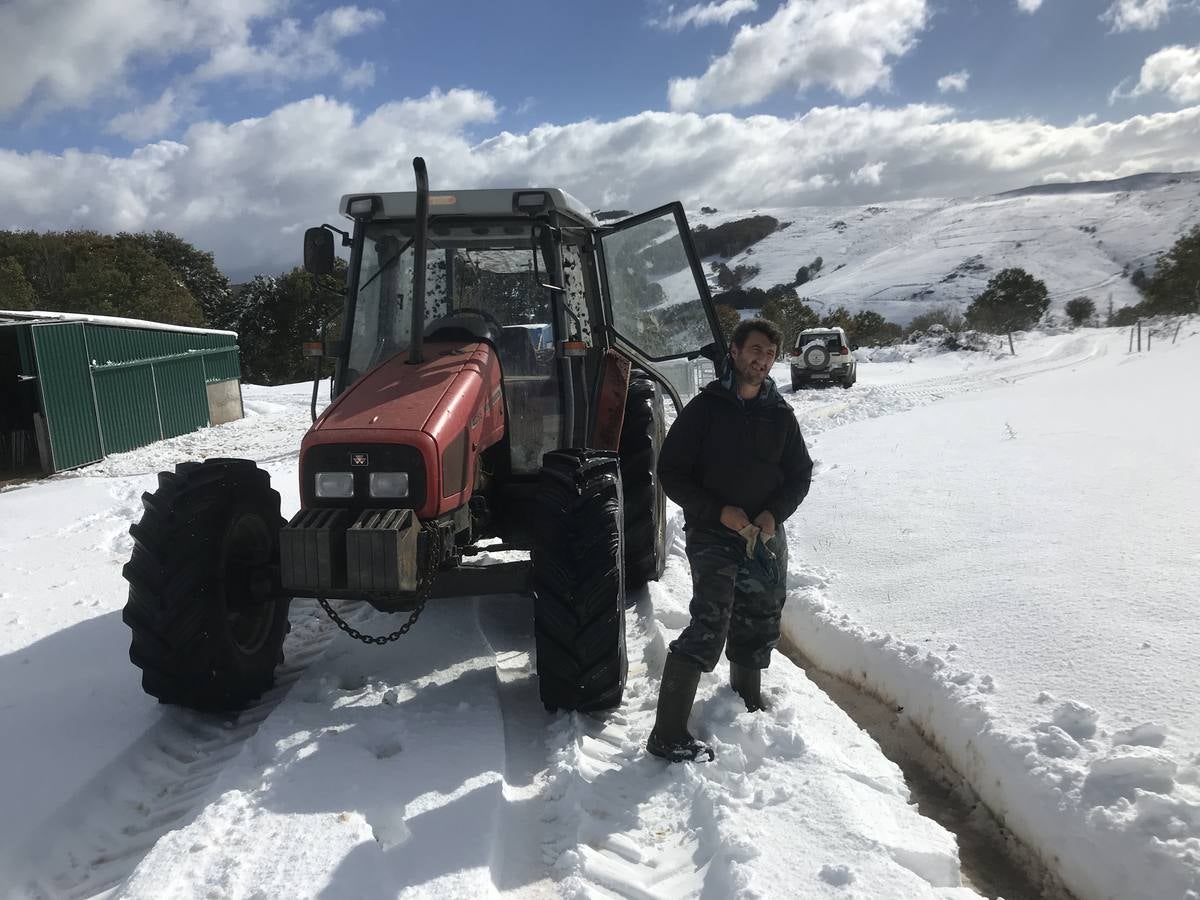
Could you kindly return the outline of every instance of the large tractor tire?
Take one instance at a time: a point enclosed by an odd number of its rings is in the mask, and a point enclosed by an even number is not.
[[[665,431],[662,395],[650,379],[636,378],[629,385],[619,449],[624,511],[624,560],[626,589],[635,589],[662,577],[666,562],[666,528],[665,497],[659,484],[656,466]]]
[[[543,458],[532,554],[536,650],[541,700],[548,710],[594,711],[614,708],[620,705],[627,675],[622,548],[622,511],[620,469],[617,456],[611,452],[569,449],[549,452]]]
[[[158,490],[143,495],[144,516],[129,529],[134,541],[133,555],[122,571],[131,588],[122,618],[132,631],[130,659],[143,671],[143,690],[161,701],[207,711],[233,711],[246,707],[273,684],[275,666],[281,661],[290,600],[278,585],[280,495],[270,487],[268,474],[249,460],[217,459],[179,465],[174,473],[160,472]]]

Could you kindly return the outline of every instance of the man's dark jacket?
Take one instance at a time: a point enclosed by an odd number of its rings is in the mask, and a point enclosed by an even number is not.
[[[711,382],[685,406],[669,431],[660,452],[658,471],[665,494],[683,508],[686,527],[719,526],[721,509],[727,505],[741,507],[752,521],[762,510],[770,510],[778,524],[791,516],[809,491],[813,465],[793,411],[768,377],[759,395],[751,401],[740,401],[733,381],[727,374],[724,379]]]

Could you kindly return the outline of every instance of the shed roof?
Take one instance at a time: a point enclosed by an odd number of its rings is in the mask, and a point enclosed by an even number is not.
[[[0,309],[0,322],[7,324],[59,321],[65,322],[76,321],[100,325],[188,333],[213,334],[237,336],[237,332],[214,329],[206,329],[135,319],[76,313],[43,311],[13,311]]]

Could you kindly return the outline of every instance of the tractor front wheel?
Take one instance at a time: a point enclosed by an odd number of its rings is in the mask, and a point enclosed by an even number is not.
[[[143,671],[143,690],[161,701],[206,711],[230,711],[244,708],[273,684],[275,666],[282,660],[282,644],[287,631],[289,599],[278,585],[280,497],[270,486],[268,474],[249,460],[215,459],[200,463],[182,463],[174,473],[160,472],[158,490],[143,495],[144,514],[130,530],[135,550],[122,572],[131,587],[122,618],[132,631],[130,658]]]
[[[573,449],[548,452],[543,458],[532,554],[536,651],[541,701],[548,710],[594,711],[614,708],[620,704],[627,675],[624,599],[621,478],[618,457],[611,452]]]

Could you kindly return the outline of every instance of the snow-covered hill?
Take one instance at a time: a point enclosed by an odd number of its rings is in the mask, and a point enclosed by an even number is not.
[[[248,418],[110,458],[95,466],[0,493],[0,897],[174,898],[617,897],[977,898],[954,835],[919,811],[900,771],[800,667],[778,653],[764,680],[771,710],[749,715],[727,688],[724,663],[702,681],[692,726],[718,749],[715,764],[667,766],[645,754],[666,644],[686,622],[690,582],[675,510],[665,579],[638,593],[628,614],[630,679],[622,708],[608,716],[548,715],[539,704],[529,599],[516,595],[438,600],[399,646],[361,646],[337,630],[310,601],[296,601],[279,685],[240,717],[203,716],[157,704],[141,693],[121,615],[130,524],[158,469],[203,456],[249,455],[270,471],[287,515],[298,507],[296,447],[308,424],[308,386],[245,389]],[[1017,356],[897,347],[861,364],[855,389],[788,393],[818,463],[811,495],[788,526],[790,565],[786,636],[803,656],[886,700],[891,713],[928,734],[1005,823],[1084,900],[1193,900],[1200,895],[1200,723],[1194,707],[1200,663],[1194,599],[1200,592],[1198,434],[1189,394],[1200,375],[1200,337],[1195,320],[1156,334],[1151,352],[1127,354],[1126,333],[1111,329],[1016,336]],[[394,628],[390,618],[350,603],[342,613],[366,633]],[[1052,896],[1036,886],[1007,900]]]
[[[1128,277],[1144,265],[1150,274],[1157,256],[1200,220],[1200,173],[1141,175],[1110,182],[1044,185],[975,199],[917,200],[858,207],[811,207],[721,211],[715,214],[689,213],[691,224],[714,225],[756,214],[771,214],[786,226],[728,261],[728,265],[757,265],[761,271],[745,285],[765,289],[779,283],[793,283],[798,269],[819,256],[824,261],[819,276],[797,289],[819,312],[842,305],[854,312],[868,308],[902,325],[931,305],[952,304],[964,309],[999,269],[1018,266],[1045,281],[1052,297],[1051,312],[1060,311],[1071,298],[1089,295],[1103,315],[1110,300],[1116,309],[1140,300]]]

